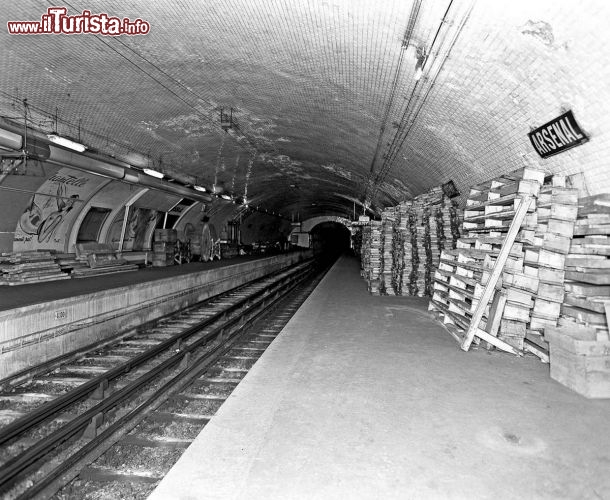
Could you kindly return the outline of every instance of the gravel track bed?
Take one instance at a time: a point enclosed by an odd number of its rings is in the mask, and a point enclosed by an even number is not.
[[[78,480],[62,490],[56,495],[52,497],[55,500],[138,500],[146,498],[154,489],[157,484],[143,484],[116,482],[99,483],[87,481]]]
[[[165,422],[152,422],[146,422],[136,428],[133,432],[133,434],[143,438],[153,439],[158,437],[184,439],[194,439],[206,424],[198,424],[187,422],[173,422],[169,423]]]

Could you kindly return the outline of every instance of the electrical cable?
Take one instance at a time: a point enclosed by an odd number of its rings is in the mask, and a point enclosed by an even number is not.
[[[389,161],[393,162],[404,144],[409,133],[425,104],[432,89],[435,85],[436,81],[461,33],[470,16],[476,0],[472,0],[456,31],[430,84],[419,104],[418,108],[412,112],[412,116],[409,121],[408,128],[403,129],[403,134],[393,156]],[[384,177],[384,180],[392,164],[390,162]]]
[[[421,0],[416,0],[412,7],[407,26],[405,30],[397,64],[389,95],[382,119],[376,147],[373,156],[370,167],[369,173],[365,182],[363,197],[363,202],[366,203],[368,193],[375,167],[382,144],[390,112],[394,104],[397,88],[406,50],[408,46],[419,15],[421,4]]]
[[[407,102],[405,106],[403,114],[400,121],[400,125],[394,136],[386,154],[386,158],[388,158],[395,154],[395,147],[397,139],[401,132],[401,127],[404,126],[406,115],[411,109],[410,105],[412,100],[415,96],[415,92],[422,80],[421,79],[416,82]],[[428,49],[428,54],[422,66],[422,72],[432,52],[439,35],[442,28],[447,22],[447,17],[453,4],[454,0],[450,0],[444,14],[440,22],[433,39]],[[381,170],[383,171],[383,165]]]
[[[474,5],[475,0],[472,0],[470,5],[459,26],[441,64],[438,68],[429,86],[421,99],[421,94],[416,95],[416,91],[418,87],[419,80],[414,86],[403,112],[399,126],[394,136],[386,154],[381,168],[374,182],[375,190],[375,195],[380,185],[385,181],[398,154],[402,148],[409,132],[427,99],[431,90],[434,86],[439,74],[467,20]],[[442,27],[446,24],[448,15],[453,4],[453,0],[450,0],[448,6],[436,32],[429,49],[431,55],[433,47],[437,42]],[[411,107],[411,103],[416,97],[415,107]],[[444,44],[444,39],[440,46]],[[428,62],[427,58],[424,65]]]

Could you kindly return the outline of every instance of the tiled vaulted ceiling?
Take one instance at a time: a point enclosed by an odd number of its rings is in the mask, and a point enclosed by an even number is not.
[[[133,151],[150,158],[156,168],[210,185],[215,181],[240,196],[246,188],[251,201],[268,209],[305,218],[318,214],[351,215],[356,204],[368,197],[375,207],[387,206],[417,194],[435,184],[453,178],[460,187],[507,169],[538,162],[527,142],[527,130],[557,115],[561,106],[576,108],[576,115],[589,127],[608,104],[583,101],[583,81],[596,93],[590,66],[581,62],[593,35],[605,32],[606,2],[594,2],[575,13],[567,1],[513,2],[498,9],[491,0],[193,0],[154,1],[145,0],[73,0],[63,3],[72,15],[85,11],[148,21],[152,29],[147,35],[110,37],[95,35],[0,35],[0,114],[23,120],[23,99],[27,99],[31,120],[38,128],[76,137],[100,152],[125,158]],[[2,25],[14,20],[36,21],[56,2],[30,1],[2,2]],[[220,127],[220,109],[232,109],[237,126],[226,133]],[[414,77],[418,51],[427,53],[423,76],[418,82]],[[559,162],[545,166],[558,170],[570,168]]]

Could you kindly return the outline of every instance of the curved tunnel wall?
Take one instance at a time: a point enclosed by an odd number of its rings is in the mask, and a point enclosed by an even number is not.
[[[183,198],[172,194],[132,185],[75,169],[29,160],[28,171],[23,175],[6,175],[0,185],[0,210],[3,215],[0,219],[0,251],[54,250],[58,252],[73,252],[79,230],[87,213],[92,209],[108,210],[108,215],[100,228],[98,240],[118,247],[125,206],[135,199],[131,207],[129,220],[135,224],[136,215],[144,213],[161,217]],[[194,203],[183,217],[178,219],[176,227],[180,235],[188,221],[200,228],[202,224],[202,216],[208,213],[219,234],[239,208],[222,200],[213,200],[208,204]],[[136,237],[135,233],[125,235],[124,250],[151,248],[152,231],[147,231],[145,241],[139,242],[136,249],[130,240]],[[255,241],[261,238],[255,232],[267,228],[264,232],[264,240],[270,237],[267,224],[255,224],[249,238]]]
[[[607,163],[610,144],[610,79],[610,36],[606,26],[610,13],[609,2],[588,2],[581,7],[566,1],[541,0],[537,2],[517,0],[513,2],[476,2],[471,12],[465,17],[467,2],[456,12],[455,21],[447,35],[442,33],[438,40],[439,56],[428,58],[423,75],[412,95],[411,105],[399,129],[388,128],[388,140],[397,131],[403,144],[382,188],[397,198],[409,198],[450,179],[454,180],[462,193],[467,193],[468,186],[524,166],[534,166],[555,173],[582,173],[588,192],[594,194],[610,190],[610,169]],[[526,137],[529,131],[559,115],[566,109],[571,109],[581,127],[591,138],[587,143],[547,159],[540,158]],[[11,250],[16,226],[31,197],[19,191],[1,191],[0,207],[4,216],[0,224],[0,248],[5,251]],[[348,177],[355,180],[360,178],[361,158],[355,158],[360,165],[351,166],[347,160],[354,159],[332,150],[315,151],[328,160],[319,170],[332,173],[335,184],[322,184],[325,196],[332,196],[328,189],[338,190]],[[34,162],[27,176],[7,175],[0,187],[34,191],[59,168],[46,163],[43,170]],[[379,122],[373,118],[370,129],[349,130],[351,140],[365,143],[367,151],[377,136]],[[256,193],[262,204],[283,192],[265,186],[268,180],[255,169]],[[275,176],[281,166],[292,179],[307,185],[307,175],[319,172],[273,164]],[[334,132],[335,121],[329,120],[324,132]],[[211,156],[217,149],[217,142],[206,150]],[[350,144],[344,141],[338,147],[348,152]],[[411,81],[411,67],[405,77]],[[319,133],[326,139],[333,134]],[[284,203],[294,203],[295,199],[287,199]],[[258,239],[256,233],[247,238]]]
[[[446,59],[429,59],[420,84],[412,116],[417,120],[409,126],[400,161],[390,174],[409,184],[414,196],[452,178],[464,194],[471,185],[524,166],[532,166],[560,174],[583,173],[590,195],[610,190],[610,171],[607,160],[610,143],[610,68],[606,63],[610,54],[607,24],[609,4],[601,2],[590,2],[581,6],[562,2],[517,0],[513,2],[477,2]],[[580,126],[591,136],[588,143],[547,159],[541,159],[528,140],[527,132],[562,114],[566,109],[572,109]]]

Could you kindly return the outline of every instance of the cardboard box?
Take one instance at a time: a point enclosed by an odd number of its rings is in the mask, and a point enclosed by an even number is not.
[[[584,396],[590,398],[610,398],[610,341],[583,340],[569,336],[569,329],[547,328],[544,334],[545,340],[549,342],[550,360],[550,376],[555,380]]]

